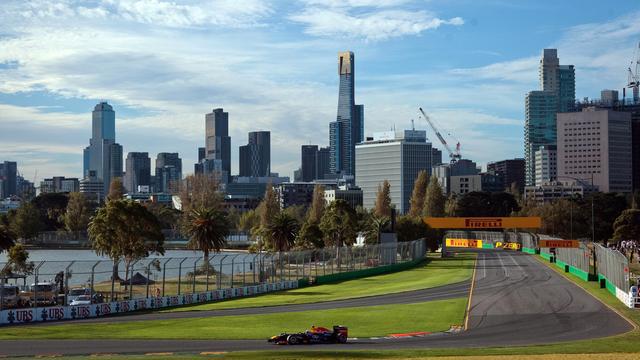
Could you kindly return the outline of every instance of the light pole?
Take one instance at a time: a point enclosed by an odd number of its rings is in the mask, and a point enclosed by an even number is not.
[[[595,230],[594,201],[594,197],[592,192],[591,197],[591,222],[592,238],[592,242],[595,243]],[[555,177],[558,179],[562,178],[566,178],[574,180],[579,182],[584,186],[586,187],[586,184],[584,183],[584,179],[568,176],[559,176]],[[591,173],[591,190],[593,191],[594,186],[594,182],[593,173]],[[573,229],[572,222],[572,206],[571,209],[571,234]],[[572,195],[573,197],[573,192]]]

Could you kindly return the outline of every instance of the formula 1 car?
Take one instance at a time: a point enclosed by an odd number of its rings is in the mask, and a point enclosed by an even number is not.
[[[276,335],[267,340],[270,343],[274,343],[280,345],[319,344],[346,343],[348,338],[348,328],[340,325],[335,325],[332,330],[322,327],[312,326],[308,331],[297,333],[281,333],[280,335]]]

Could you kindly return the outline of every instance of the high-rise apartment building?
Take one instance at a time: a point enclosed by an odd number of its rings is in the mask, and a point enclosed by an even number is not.
[[[546,146],[541,146],[536,150],[534,156],[535,162],[535,186],[539,187],[552,182],[556,180],[557,176],[557,147],[554,145],[550,145]]]
[[[390,183],[390,193],[392,203],[400,214],[408,212],[411,203],[409,203],[415,180],[421,170],[426,170],[430,175],[432,167],[432,150],[431,143],[427,142],[426,131],[414,130],[406,130],[402,132],[390,132],[374,133],[373,140],[368,140],[356,146],[356,185],[362,189],[363,195],[363,208],[370,209],[374,207],[378,187],[386,180]]]
[[[503,184],[505,188],[510,188],[515,183],[520,194],[523,194],[525,185],[525,162],[524,158],[518,158],[514,159],[509,159],[487,163],[487,172],[493,174],[500,176]]]
[[[239,176],[244,177],[269,177],[271,172],[270,165],[270,131],[256,131],[248,133],[248,144],[239,147]]]
[[[178,153],[173,153],[161,152],[163,153],[158,153],[155,164],[155,192],[170,192],[172,186],[182,179],[182,159],[180,158]]]
[[[140,185],[148,187],[151,185],[151,163],[150,158],[147,152],[129,152],[126,159],[126,173],[124,179],[124,186],[128,193],[137,193]]]
[[[217,108],[205,116],[205,134],[206,132],[205,145],[206,151],[205,156],[205,160],[220,160],[222,171],[226,172],[227,176],[231,173],[231,139],[229,136],[229,116],[228,112],[224,112],[222,108]],[[207,172],[207,168],[213,168],[210,166],[205,166],[205,172]]]
[[[349,51],[338,53],[339,92],[338,101],[337,116],[336,121],[330,123],[330,172],[333,174],[355,175],[355,145],[363,141],[364,129],[364,105],[355,105],[355,74],[354,53]]]
[[[525,177],[526,185],[532,185],[536,184],[535,173],[535,153],[540,146],[555,146],[557,134],[556,127],[556,113],[573,111],[575,100],[575,70],[573,65],[560,65],[556,49],[544,49],[539,65],[539,79],[541,91],[530,91],[525,98],[525,150]]]
[[[90,145],[84,149],[83,163],[84,167],[83,176],[89,176],[90,171],[94,171],[95,177],[103,182],[105,194],[107,192],[111,182],[114,178],[122,176],[122,146],[116,143],[115,130],[115,113],[111,105],[106,102],[101,102],[95,106],[92,115],[92,136],[90,140]]]
[[[12,161],[5,161],[0,164],[0,199],[6,198],[14,195],[18,195],[17,180],[17,163]]]
[[[601,192],[611,192],[628,193],[632,191],[632,148],[631,113],[588,107],[579,112],[565,113],[558,114],[558,181],[569,181],[574,178],[579,179],[578,183],[597,186]]]

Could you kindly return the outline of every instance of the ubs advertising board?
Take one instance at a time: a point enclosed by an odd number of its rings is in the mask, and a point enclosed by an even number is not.
[[[257,294],[289,289],[298,287],[298,281],[284,281],[280,282],[233,288],[229,288],[199,293],[160,297],[154,297],[87,305],[67,306],[55,306],[31,308],[9,309],[0,311],[0,325],[32,323],[33,322],[44,322],[101,317],[116,314],[145,310],[207,302],[237,297],[250,296]]]

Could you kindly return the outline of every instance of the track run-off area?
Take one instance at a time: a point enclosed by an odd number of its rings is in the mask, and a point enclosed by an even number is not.
[[[595,339],[626,333],[634,329],[634,325],[584,290],[530,254],[500,250],[477,251],[473,283],[471,279],[447,284],[386,294],[312,302],[290,303],[273,306],[209,309],[194,311],[159,312],[67,322],[8,327],[0,329],[0,342],[0,355],[21,356],[48,354],[79,355],[102,353],[138,354],[164,352],[222,352],[264,350],[326,350],[330,351],[502,347],[547,344],[578,340]],[[323,319],[353,316],[365,323],[372,317],[385,317],[379,331],[396,330],[364,337],[356,334],[369,334],[359,324],[344,322],[353,338],[345,345],[287,346],[278,347],[266,343],[266,338],[246,340],[239,338],[207,338],[206,327],[200,337],[180,336],[180,323],[187,327],[198,322],[214,320],[228,327],[230,321],[239,320],[239,327],[250,325],[241,321],[258,319],[273,322],[281,318],[292,319],[298,316],[307,316],[304,321],[312,321],[315,313],[320,320],[306,324],[329,325]],[[460,324],[464,323],[464,311],[468,308],[467,330],[456,334],[444,332],[445,328],[434,329],[432,322],[441,322],[453,319]],[[414,331],[427,328],[426,336],[404,337],[392,337],[387,334]],[[313,299],[314,286],[293,291],[305,291]],[[304,329],[288,326],[281,331],[300,331]],[[164,331],[165,336],[149,335],[159,330]],[[429,263],[424,267],[435,266],[445,259]],[[447,312],[454,314],[448,318],[437,318]],[[370,281],[374,278],[364,278],[353,282]],[[401,272],[381,276],[401,276]],[[343,286],[349,282],[334,285]]]

